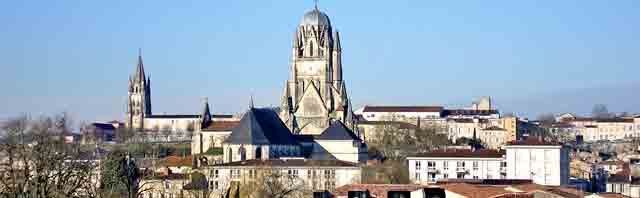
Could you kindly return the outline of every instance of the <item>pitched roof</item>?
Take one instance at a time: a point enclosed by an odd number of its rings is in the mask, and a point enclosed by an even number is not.
[[[365,106],[363,110],[363,112],[441,112],[443,111],[443,107],[441,106]]]
[[[472,158],[501,158],[505,154],[504,151],[492,150],[488,149],[480,150],[473,151],[469,149],[439,149],[441,150],[436,150],[429,152],[417,154],[410,157],[449,157]]]
[[[97,123],[92,123],[93,126],[99,129],[106,130],[115,130],[115,128],[113,124]]]
[[[162,166],[172,167],[185,166],[192,166],[192,156],[190,155],[185,157],[173,156],[169,156],[163,159],[162,160],[161,162]]]
[[[176,119],[181,119],[192,118],[190,119],[198,118],[201,116],[199,115],[151,115],[147,117],[150,118],[159,118]]]
[[[389,190],[390,191],[414,191],[425,188],[429,187],[425,185],[411,184],[348,184],[336,188],[335,193],[336,196],[347,196],[349,191],[369,191],[373,197],[386,197]]]
[[[353,131],[348,128],[340,121],[333,121],[330,126],[321,133],[322,134],[317,137],[317,140],[361,140],[357,135],[353,133]]]
[[[238,166],[254,166],[277,167],[303,167],[307,166],[314,167],[358,167],[357,164],[345,161],[337,160],[318,160],[296,159],[269,159],[267,160],[253,159],[251,160],[239,161],[220,164],[212,165],[217,167]]]
[[[506,189],[502,186],[480,185],[475,185],[463,183],[456,183],[443,185],[441,187],[448,191],[467,197],[480,198],[485,198],[498,197],[508,195],[515,195],[524,194],[526,193],[521,193],[510,191]],[[516,197],[518,196],[513,196]]]
[[[240,121],[212,121],[210,125],[203,129],[201,130],[204,131],[232,131],[238,124],[239,126]]]
[[[234,144],[268,144],[291,145],[298,145],[298,143],[293,135],[272,109],[250,108],[243,116],[239,123],[232,131],[231,136],[224,142]]]

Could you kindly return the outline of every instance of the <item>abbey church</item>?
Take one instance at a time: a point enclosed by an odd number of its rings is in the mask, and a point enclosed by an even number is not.
[[[356,129],[356,122],[342,73],[342,50],[339,32],[334,30],[328,16],[316,7],[305,13],[293,36],[293,40],[289,73],[289,79],[285,81],[283,94],[279,113],[267,108],[262,109],[250,106],[242,118],[225,115],[212,115],[207,101],[203,101],[203,108],[194,115],[161,115],[153,114],[151,108],[151,80],[146,76],[142,56],[139,55],[135,71],[129,80],[125,127],[144,131],[152,136],[160,131],[193,132],[188,138],[192,143],[192,153],[202,153],[213,147],[224,147],[226,162],[246,160],[248,156],[260,156],[270,158],[276,156],[302,157],[316,159],[337,159],[360,163],[366,154],[366,147]],[[291,145],[288,147],[270,147],[271,142],[278,142],[278,145]],[[290,142],[281,142],[281,140],[290,140]],[[247,151],[250,147],[252,151]]]

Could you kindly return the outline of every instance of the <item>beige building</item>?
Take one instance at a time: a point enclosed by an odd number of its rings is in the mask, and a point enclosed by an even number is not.
[[[280,179],[294,179],[296,183],[300,182],[305,189],[315,191],[320,191],[325,190],[330,191],[334,191],[336,187],[348,184],[360,183],[361,177],[361,168],[356,164],[338,160],[312,160],[291,158],[289,159],[250,160],[221,164],[205,167],[210,187],[215,192],[219,193],[226,189],[232,182],[238,182],[241,184],[245,184],[249,182],[255,181],[265,174],[273,174],[276,172],[281,175]]]

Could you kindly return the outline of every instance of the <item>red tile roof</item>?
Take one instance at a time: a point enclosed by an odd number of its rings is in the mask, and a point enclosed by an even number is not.
[[[619,193],[605,192],[603,193],[598,193],[594,195],[597,195],[598,197],[607,198],[630,198],[630,196],[627,196]]]
[[[444,110],[442,106],[365,106],[363,110],[363,112],[441,112]]]
[[[336,188],[335,193],[336,196],[347,196],[349,191],[368,191],[373,197],[378,198],[386,198],[388,191],[414,191],[425,188],[428,188],[428,186],[413,184],[350,184],[342,186]]]
[[[232,131],[234,127],[235,127],[241,122],[239,121],[214,121],[206,128],[201,130],[206,131]]]
[[[162,166],[171,167],[187,166],[188,167],[192,166],[192,156],[190,155],[185,157],[173,156],[169,156],[163,159],[162,160],[161,162]]]
[[[475,185],[463,183],[457,183],[453,184],[448,184],[440,186],[446,190],[466,197],[473,198],[484,198],[507,197],[532,197],[526,193],[522,193],[510,191],[504,188],[506,187],[504,186],[480,185]]]
[[[417,154],[411,157],[451,157],[472,158],[501,158],[505,153],[504,151],[500,151],[487,149],[473,151],[469,149],[443,149],[439,150],[435,150],[430,152]]]

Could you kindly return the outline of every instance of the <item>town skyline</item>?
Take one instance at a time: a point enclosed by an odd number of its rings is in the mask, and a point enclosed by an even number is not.
[[[502,113],[511,112],[533,118],[538,114],[548,112],[574,112],[588,115],[593,104],[607,104],[611,112],[639,111],[633,91],[640,87],[640,82],[634,78],[637,64],[632,53],[640,47],[634,37],[637,14],[631,13],[635,2],[619,2],[609,7],[586,3],[580,8],[569,8],[571,3],[509,4],[483,4],[455,5],[414,2],[402,2],[391,5],[379,2],[363,3],[321,1],[318,7],[333,17],[344,41],[344,75],[350,85],[350,95],[356,108],[366,104],[385,105],[437,105],[463,107],[480,96],[491,96]],[[118,3],[81,5],[48,11],[49,15],[32,16],[18,3],[8,7],[15,9],[1,17],[13,21],[3,41],[9,44],[1,48],[7,58],[0,62],[7,67],[2,88],[6,90],[0,118],[11,117],[24,112],[51,114],[63,111],[75,114],[78,120],[122,120],[125,106],[127,76],[134,70],[138,47],[142,48],[146,68],[153,82],[154,113],[198,113],[202,98],[208,97],[214,112],[234,113],[245,111],[252,94],[257,106],[278,105],[290,58],[291,37],[302,11],[312,9],[314,3],[310,1],[293,3],[267,2],[210,4],[199,2],[180,6],[168,3],[136,8],[119,7]],[[149,15],[118,18],[117,13],[133,13]],[[88,11],[102,7],[105,12],[96,14]],[[535,6],[521,14],[516,8]],[[29,24],[39,22],[44,25],[26,26],[14,22]],[[397,11],[406,9],[417,12],[412,14]],[[162,9],[175,11],[166,16]],[[517,19],[506,19],[501,17],[514,15]],[[48,35],[46,30],[56,30],[55,34]],[[16,42],[14,38],[23,38],[24,43]],[[38,43],[38,39],[48,39],[43,43]],[[523,20],[528,26],[520,25]],[[563,13],[554,12],[569,9]]]

